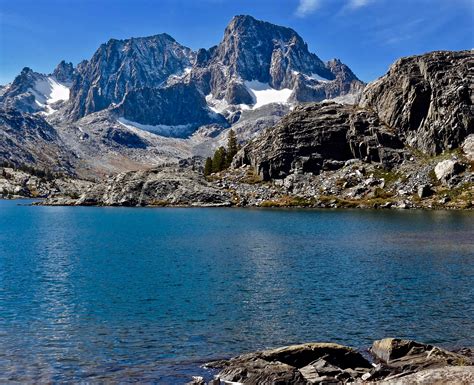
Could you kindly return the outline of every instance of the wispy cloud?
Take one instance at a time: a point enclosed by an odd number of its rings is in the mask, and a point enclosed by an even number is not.
[[[319,8],[321,1],[322,0],[299,0],[299,3],[295,13],[298,17],[304,17],[312,13],[317,9]]]
[[[368,5],[372,2],[374,1],[372,0],[349,0],[348,5],[349,8],[354,9],[360,8]]]
[[[328,0],[299,0],[297,8],[295,12],[296,16],[301,17],[305,17],[313,13],[318,9],[326,2],[329,4],[331,2]],[[355,10],[369,5],[378,0],[345,0],[341,2],[341,11],[348,10]]]

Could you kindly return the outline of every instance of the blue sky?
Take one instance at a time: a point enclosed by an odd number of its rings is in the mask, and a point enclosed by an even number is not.
[[[370,81],[385,73],[388,67],[396,58],[440,49],[457,50],[474,48],[474,0],[234,0],[0,0],[0,84],[9,83],[26,65],[39,72],[50,73],[62,58],[75,64],[82,60],[90,58],[99,45],[111,38],[123,38],[145,36],[167,32],[182,44],[195,49],[203,47],[207,48],[218,43],[229,20],[236,14],[250,14],[257,18],[294,28],[308,43],[310,50],[324,60],[336,57],[347,63],[362,80]]]

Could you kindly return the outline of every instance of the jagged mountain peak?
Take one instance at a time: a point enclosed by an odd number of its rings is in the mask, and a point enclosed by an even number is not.
[[[53,72],[52,75],[53,76],[60,82],[66,84],[71,84],[73,80],[74,72],[75,70],[73,65],[70,61],[68,64],[65,60],[62,60],[57,66]]]
[[[120,103],[128,91],[143,88],[160,88],[171,75],[182,73],[186,68],[190,68],[195,59],[195,53],[191,49],[180,44],[168,34],[164,33],[156,35],[122,40],[112,39],[101,45],[90,60],[78,66],[78,74],[72,87],[72,103],[69,107],[69,113],[72,118],[76,119],[91,113],[105,109],[111,105]]]
[[[247,15],[240,15],[233,18],[225,30],[223,41],[219,45],[215,52],[213,61],[228,66],[230,76],[250,81],[255,80],[270,84],[276,88],[282,88],[289,85],[292,70],[309,74],[314,73],[323,76],[332,76],[324,64],[316,55],[309,52],[307,44],[293,29],[276,25],[268,22],[259,20]]]

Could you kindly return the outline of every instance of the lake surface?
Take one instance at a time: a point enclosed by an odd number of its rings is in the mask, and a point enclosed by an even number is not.
[[[199,366],[206,361],[262,348],[311,341],[333,341],[365,349],[376,338],[399,336],[447,346],[474,345],[474,212],[215,209],[78,208],[19,206],[20,201],[0,201],[0,382],[99,382],[104,380],[128,382],[176,384],[187,382],[192,374],[210,375]]]

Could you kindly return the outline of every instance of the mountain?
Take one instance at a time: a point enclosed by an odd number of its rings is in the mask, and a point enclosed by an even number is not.
[[[26,66],[11,84],[4,87],[0,96],[0,106],[20,110],[18,111],[31,113],[40,112],[46,115],[52,114],[58,110],[63,103],[69,99],[69,88],[71,84],[74,70],[71,63],[61,62],[51,75],[39,74]]]
[[[312,93],[306,92],[305,100],[317,101],[360,91],[364,84],[349,71],[352,77],[340,76],[347,68],[342,69],[323,62],[314,54],[309,52],[307,44],[303,40],[294,30],[258,20],[250,16],[235,16],[225,30],[224,37],[219,45],[206,51],[198,51],[196,63],[188,76],[190,82],[196,82],[213,103],[220,106],[219,110],[225,110],[222,106],[241,104],[259,106],[274,101],[280,102],[299,101],[302,97],[299,91],[303,86]]]
[[[105,109],[113,104],[120,103],[128,91],[135,91],[145,87],[152,88],[160,88],[169,77],[183,72],[190,67],[195,55],[190,49],[179,44],[170,36],[166,34],[162,34],[149,37],[121,40],[111,39],[106,44],[102,44],[89,61],[82,62],[77,69],[77,74],[71,89],[71,102],[67,109],[71,118],[75,120],[91,113]]]
[[[234,127],[241,141],[254,137],[263,129],[275,124],[288,111],[301,102],[338,98],[344,101],[354,102],[365,85],[337,58],[326,63],[309,51],[306,43],[294,30],[255,19],[250,16],[235,16],[225,30],[222,41],[215,47],[194,51],[182,45],[165,33],[147,37],[120,40],[112,39],[100,46],[89,60],[84,60],[75,67],[63,60],[51,74],[40,74],[26,67],[11,84],[0,88],[0,110],[16,110],[26,119],[36,120],[40,115],[56,132],[58,146],[78,156],[73,166],[83,175],[88,171],[92,174],[142,168],[179,159],[194,154],[206,156],[225,140],[229,127]],[[34,165],[39,158],[29,161]]]

